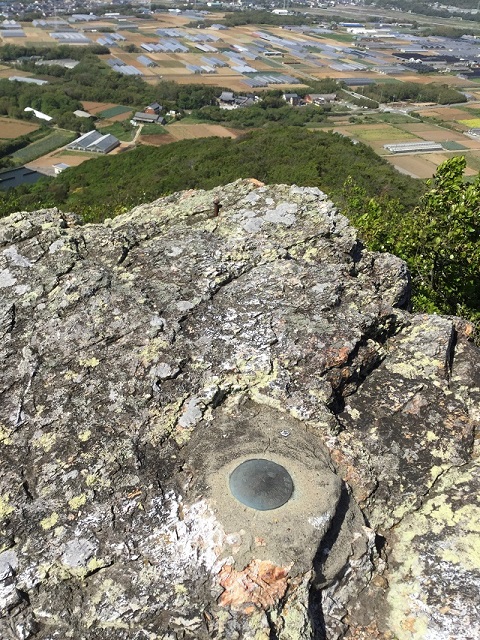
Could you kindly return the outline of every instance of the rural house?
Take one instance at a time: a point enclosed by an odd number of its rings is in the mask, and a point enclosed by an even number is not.
[[[134,125],[141,123],[158,124],[162,125],[166,123],[165,118],[161,116],[154,113],[136,112],[134,116],[132,121]]]
[[[285,101],[293,106],[297,106],[300,102],[300,97],[295,93],[284,93],[282,97]]]
[[[163,107],[157,102],[153,102],[144,109],[145,114],[156,114],[158,115],[163,109]]]

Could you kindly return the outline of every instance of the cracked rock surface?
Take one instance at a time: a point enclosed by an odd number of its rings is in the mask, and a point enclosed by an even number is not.
[[[0,638],[16,640],[241,639],[475,640],[480,636],[478,601],[480,579],[478,442],[475,437],[480,415],[480,354],[470,340],[471,327],[460,319],[408,314],[409,275],[403,262],[391,255],[366,252],[346,220],[319,189],[262,185],[245,179],[209,192],[191,191],[171,195],[100,225],[80,225],[57,209],[16,214],[0,221],[0,342],[2,369],[0,388]],[[251,458],[270,460],[287,468],[295,487],[291,499],[278,509],[255,512],[230,495],[228,477],[238,464]],[[215,216],[213,200],[223,205]]]

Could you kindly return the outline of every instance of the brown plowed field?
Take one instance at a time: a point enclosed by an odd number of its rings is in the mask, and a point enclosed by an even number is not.
[[[453,107],[436,107],[434,108],[423,109],[417,112],[422,116],[433,117],[443,120],[448,121],[453,121],[465,119],[468,119],[469,115],[468,111]]]
[[[82,101],[83,108],[88,112],[94,115],[98,114],[100,112],[113,107],[118,106],[114,103],[107,103],[87,101]]]
[[[33,123],[1,117],[0,118],[0,139],[14,139],[18,137],[32,132],[38,129],[38,125]]]
[[[231,130],[221,125],[209,124],[189,124],[175,123],[168,126],[168,133],[176,139],[174,140],[191,139],[215,136],[218,137],[227,137],[234,138],[238,137],[238,134]]]
[[[162,146],[177,141],[177,138],[169,134],[163,134],[159,135],[154,135],[140,136],[138,141],[142,144],[153,146]]]

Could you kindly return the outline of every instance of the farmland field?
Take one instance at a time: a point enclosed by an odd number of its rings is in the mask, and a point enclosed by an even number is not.
[[[434,108],[429,108],[418,110],[419,116],[433,117],[441,120],[448,121],[459,121],[463,119],[469,115],[469,110],[461,108],[449,107],[432,107]]]
[[[75,139],[76,135],[72,132],[64,130],[56,129],[49,135],[13,153],[12,156],[16,164],[23,164],[29,162],[62,146],[67,144]]]
[[[30,133],[39,129],[39,125],[27,121],[11,119],[10,118],[0,117],[0,139],[13,139],[26,134]]]
[[[435,158],[434,154],[412,155],[402,155],[398,154],[384,158],[396,168],[402,172],[410,175],[413,177],[422,179],[431,178],[434,174],[439,164],[449,156],[441,156],[442,160],[438,159],[440,154],[435,154]]]
[[[145,136],[141,135],[139,139],[140,143],[152,146],[162,146],[173,142],[177,142],[179,140],[170,134],[166,133],[167,134],[153,135],[147,135]]]
[[[414,134],[424,140],[437,142],[454,141],[470,148],[469,140],[463,133],[446,128],[445,127],[427,123],[409,123],[407,124],[399,125],[400,128]]]
[[[480,118],[472,118],[474,119],[459,120],[460,123],[470,128],[476,128],[480,127]]]
[[[401,129],[387,124],[371,124],[367,125],[353,125],[344,128],[348,131],[348,135],[360,139],[366,143],[382,142],[384,143],[408,141],[417,139],[417,135]]]
[[[142,136],[147,136],[152,135],[157,136],[167,134],[167,130],[161,125],[157,124],[143,124],[142,129]]]
[[[119,106],[113,103],[108,103],[88,101],[82,101],[83,108],[88,112],[94,115],[98,115],[100,111],[102,111]]]
[[[214,136],[219,137],[227,137],[234,138],[238,137],[236,133],[221,125],[199,124],[189,124],[176,123],[169,125],[168,132],[177,140],[208,137]]]
[[[98,114],[100,117],[108,119],[109,118],[127,113],[130,113],[134,110],[130,107],[126,107],[121,105],[116,105],[118,106],[111,107],[99,112]]]
[[[133,139],[135,133],[134,129],[126,131],[120,123],[115,123],[105,127],[100,127],[97,129],[100,133],[105,134],[109,134],[113,135],[119,139],[119,140],[129,142]]]

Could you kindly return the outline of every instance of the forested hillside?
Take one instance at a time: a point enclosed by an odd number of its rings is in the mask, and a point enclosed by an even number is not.
[[[87,220],[100,221],[139,203],[155,199],[162,195],[188,188],[208,188],[246,177],[252,177],[268,183],[285,183],[319,187],[340,202],[344,184],[351,175],[370,197],[374,196],[401,199],[405,206],[413,206],[422,191],[421,183],[397,172],[365,145],[357,144],[342,136],[325,132],[313,132],[302,128],[273,126],[251,132],[236,140],[217,138],[186,140],[161,147],[142,146],[126,154],[95,159],[64,172],[56,179],[44,180],[31,187],[24,187],[7,192],[0,201],[3,215],[18,209],[34,209],[44,206],[58,206],[79,212]]]

